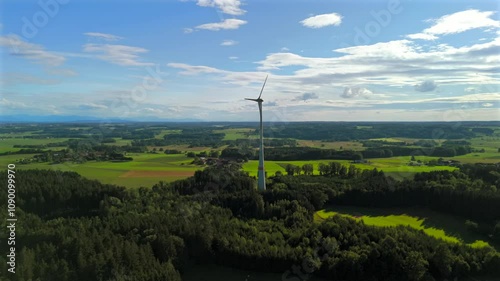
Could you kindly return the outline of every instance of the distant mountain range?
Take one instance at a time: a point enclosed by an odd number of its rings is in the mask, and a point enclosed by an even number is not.
[[[203,122],[203,120],[186,118],[182,119],[164,119],[155,117],[139,118],[112,118],[96,117],[88,116],[66,115],[46,115],[42,116],[32,115],[0,115],[0,123],[77,123],[100,122],[122,123],[129,122]]]

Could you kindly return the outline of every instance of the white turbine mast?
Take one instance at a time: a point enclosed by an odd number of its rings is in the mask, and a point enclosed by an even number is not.
[[[262,109],[262,105],[263,101],[261,98],[268,76],[266,76],[266,77],[259,95],[257,99],[253,99],[247,98],[245,99],[257,102],[258,104],[260,116],[260,137],[259,156],[258,177],[258,190],[262,191],[266,190],[264,162],[264,153],[263,134],[263,130]]]

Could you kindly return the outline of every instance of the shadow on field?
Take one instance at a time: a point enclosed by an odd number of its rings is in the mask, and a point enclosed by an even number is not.
[[[425,208],[412,207],[410,208],[373,208],[349,206],[329,206],[324,210],[327,212],[335,212],[352,216],[353,217],[359,218],[363,216],[372,217],[385,217],[390,216],[405,215],[422,220],[421,227],[428,228],[442,229],[448,236],[452,236],[457,238],[465,243],[470,244],[480,240],[487,242],[493,247],[500,250],[500,245],[491,240],[488,236],[471,231],[465,226],[466,219],[456,216],[441,213]]]

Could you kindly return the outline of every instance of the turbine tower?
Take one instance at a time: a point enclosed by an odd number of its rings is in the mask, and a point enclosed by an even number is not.
[[[258,98],[256,99],[252,99],[246,98],[246,100],[249,100],[257,102],[258,104],[260,116],[260,139],[259,156],[258,177],[258,190],[262,191],[267,189],[266,188],[265,179],[264,158],[264,154],[263,133],[262,110],[262,105],[263,101],[261,98],[262,93],[266,83],[268,76],[266,76],[266,77]]]

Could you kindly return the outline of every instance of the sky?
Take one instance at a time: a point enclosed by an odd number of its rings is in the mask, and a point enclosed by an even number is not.
[[[2,0],[0,4],[0,115],[71,115],[140,120],[156,120],[197,119],[205,121],[258,121],[258,105],[243,98],[257,98],[267,74],[268,79],[262,95],[264,120],[270,122],[315,121],[445,121],[500,120],[500,1],[336,0],[144,0],[85,0]]]

